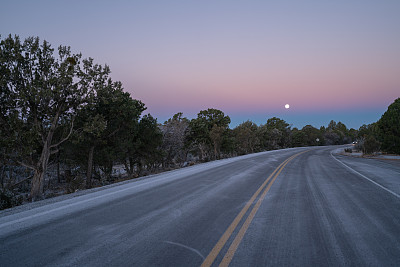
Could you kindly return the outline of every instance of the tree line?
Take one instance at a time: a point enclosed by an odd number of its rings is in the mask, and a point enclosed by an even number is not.
[[[11,207],[27,200],[33,201],[62,193],[108,184],[123,179],[127,179],[201,162],[268,150],[290,147],[343,144],[356,140],[367,126],[360,130],[348,129],[343,123],[331,121],[328,126],[318,129],[308,125],[301,129],[293,128],[285,121],[276,117],[268,119],[265,124],[258,125],[250,121],[244,122],[233,129],[229,128],[230,118],[220,110],[210,109],[200,111],[195,119],[187,119],[180,112],[162,124],[149,114],[144,114],[146,108],[144,103],[131,97],[129,93],[125,92],[121,82],[111,80],[109,66],[96,64],[92,58],[82,58],[81,54],[72,53],[70,47],[62,46],[55,49],[46,41],[40,42],[39,37],[29,37],[22,42],[18,36],[8,36],[0,41],[0,173],[1,185],[0,190],[1,208]],[[363,142],[368,144],[368,140],[363,136]]]

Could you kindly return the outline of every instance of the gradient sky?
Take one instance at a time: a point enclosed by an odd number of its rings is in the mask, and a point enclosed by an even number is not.
[[[318,127],[328,124],[330,120],[341,121],[349,127],[358,128],[362,125],[377,121],[391,103],[400,96],[400,0],[378,0],[374,1],[364,0],[330,1],[326,0],[226,1],[150,1],[92,1],[84,0],[52,1],[35,1],[1,0],[0,17],[0,34],[4,37],[11,33],[22,37],[37,36],[50,42],[53,46],[68,45],[76,52],[82,52],[84,57],[93,57],[97,63],[110,65],[113,79],[122,81],[125,89],[135,98],[143,101],[152,115],[162,122],[178,112],[183,112],[186,117],[193,118],[201,109],[214,108],[220,109],[232,118],[231,128],[248,119],[258,124],[265,123],[268,118],[278,116],[297,128],[309,124]],[[290,103],[291,109],[285,110],[285,103]]]

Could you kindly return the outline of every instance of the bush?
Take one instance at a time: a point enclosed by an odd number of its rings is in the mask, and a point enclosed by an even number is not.
[[[0,210],[1,210],[14,207],[15,206],[21,205],[23,200],[22,196],[18,195],[11,191],[7,189],[0,189]]]
[[[83,175],[82,174],[78,174],[76,175],[70,179],[68,186],[66,191],[67,191],[68,195],[70,193],[73,193],[79,190],[81,190],[85,188],[85,179]]]
[[[367,136],[364,141],[362,145],[362,150],[363,154],[372,154],[379,151],[380,147],[380,143],[374,138],[376,137],[371,136]]]
[[[344,151],[348,153],[352,153],[352,149],[350,148],[346,148]]]

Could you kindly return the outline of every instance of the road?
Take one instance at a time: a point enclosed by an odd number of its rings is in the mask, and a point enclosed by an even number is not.
[[[135,181],[31,208],[0,213],[0,266],[228,266],[400,266],[400,165],[396,162],[354,158],[330,154],[335,147],[311,147],[265,152],[236,158],[201,164]]]

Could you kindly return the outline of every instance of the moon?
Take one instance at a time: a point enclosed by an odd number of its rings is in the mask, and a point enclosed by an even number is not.
[[[285,106],[285,109],[289,109],[290,107],[289,103],[288,105],[287,103]]]

